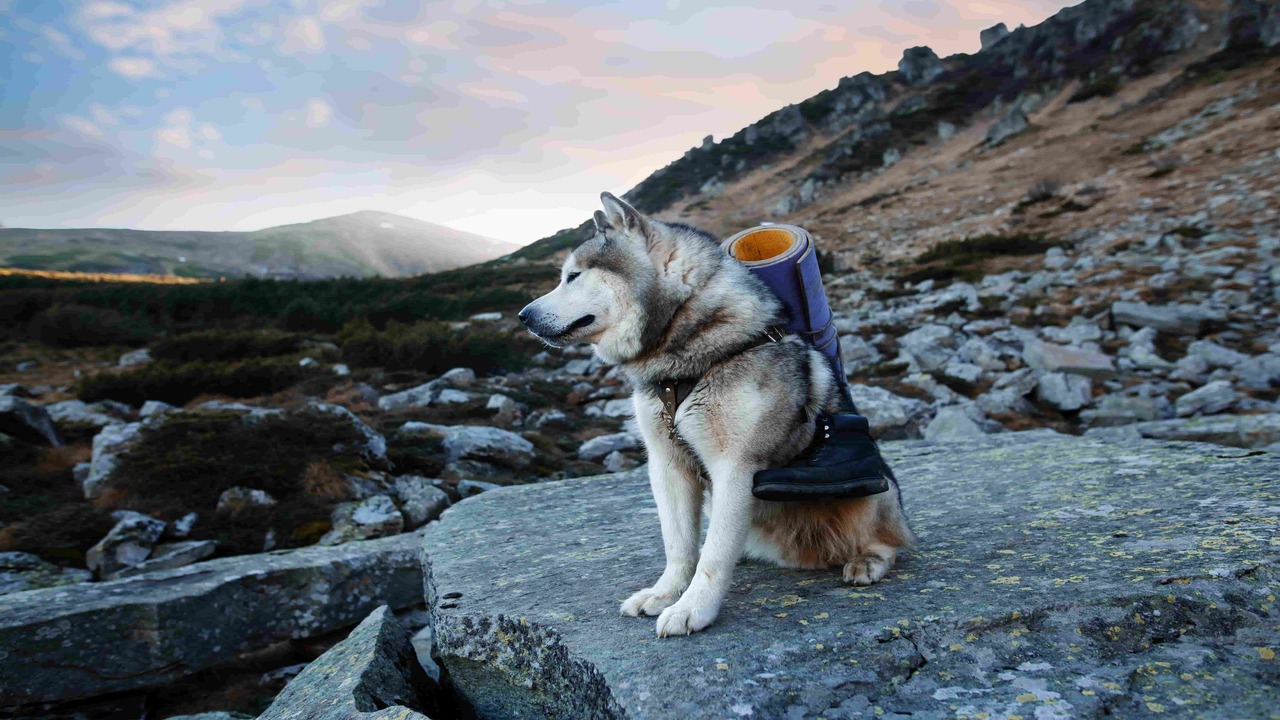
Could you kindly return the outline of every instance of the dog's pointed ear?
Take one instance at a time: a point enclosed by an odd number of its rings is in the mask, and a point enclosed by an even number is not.
[[[607,230],[613,228],[603,211],[598,210],[593,213],[593,220],[597,234],[602,234]]]
[[[603,192],[600,197],[607,217],[612,226],[620,229],[635,231],[642,236],[647,235],[647,218],[632,206],[609,192]]]

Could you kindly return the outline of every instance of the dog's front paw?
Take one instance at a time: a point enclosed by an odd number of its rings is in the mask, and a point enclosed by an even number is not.
[[[675,591],[669,592],[664,592],[655,587],[641,590],[635,593],[621,604],[620,611],[623,616],[638,617],[643,615],[655,616],[676,602],[680,598],[680,593]]]
[[[890,566],[889,562],[882,557],[872,554],[858,556],[844,566],[843,575],[845,581],[857,586],[867,586],[875,583],[884,577]]]
[[[680,635],[688,635],[703,630],[711,625],[718,615],[718,608],[705,606],[694,606],[678,602],[663,610],[656,622],[656,629],[658,637],[668,637]]]

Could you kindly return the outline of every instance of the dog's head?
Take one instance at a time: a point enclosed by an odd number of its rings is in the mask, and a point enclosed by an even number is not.
[[[607,191],[601,195],[604,211],[594,212],[595,235],[571,252],[562,267],[560,283],[555,289],[526,306],[519,314],[519,318],[533,334],[552,346],[560,347],[576,343],[592,343],[605,361],[618,362],[635,353],[647,318],[645,297],[653,291],[656,272],[647,252],[649,235],[659,225]]]

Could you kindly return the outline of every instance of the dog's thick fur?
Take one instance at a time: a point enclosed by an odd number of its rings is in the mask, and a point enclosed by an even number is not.
[[[695,229],[650,219],[607,192],[601,196],[606,212],[595,212],[596,234],[567,257],[558,288],[529,305],[520,315],[531,331],[552,345],[591,342],[601,359],[621,366],[634,385],[635,415],[648,452],[650,484],[657,504],[667,567],[653,586],[637,592],[620,605],[624,616],[657,615],[658,636],[684,635],[705,629],[715,620],[729,588],[732,571],[743,553],[787,567],[811,569],[842,566],[845,580],[860,586],[878,582],[895,562],[897,551],[912,541],[896,485],[889,492],[859,499],[796,503],[763,502],[752,497],[753,475],[759,470],[786,464],[812,441],[817,413],[837,411],[838,393],[832,371],[822,355],[795,335],[774,343],[752,346],[769,325],[780,322],[782,309],[775,296],[742,265],[723,252],[714,238]],[[674,438],[653,384],[666,378],[701,378],[676,414]],[[704,493],[710,504],[709,534],[698,551]]]

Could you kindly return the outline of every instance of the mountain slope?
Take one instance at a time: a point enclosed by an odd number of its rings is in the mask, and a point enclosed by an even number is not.
[[[436,272],[486,261],[512,251],[515,245],[390,213],[364,211],[342,216],[248,232],[152,231],[121,229],[72,229],[68,230],[0,229],[0,265],[29,269],[112,273],[171,274],[193,277],[245,276],[318,278],[341,276],[404,276]]]
[[[779,110],[719,142],[705,142],[645,179],[624,196],[638,207],[663,219],[692,223],[722,236],[764,221],[800,223],[819,235],[825,248],[847,267],[861,257],[910,258],[938,242],[989,232],[1003,233],[1021,230],[1010,213],[1037,179],[1063,184],[1086,182],[1122,166],[1143,174],[1160,150],[1155,145],[1130,149],[1134,142],[1171,126],[1213,98],[1234,92],[1234,87],[1204,89],[1267,64],[1280,45],[1280,6],[1253,0],[1090,0],[1063,10],[1037,26],[1007,31],[1002,24],[983,33],[983,51],[940,59],[928,48],[907,49],[897,72],[844,77],[835,88]],[[539,241],[512,254],[516,258],[546,258],[580,241],[590,223]],[[888,217],[875,209],[889,204],[901,209]]]

